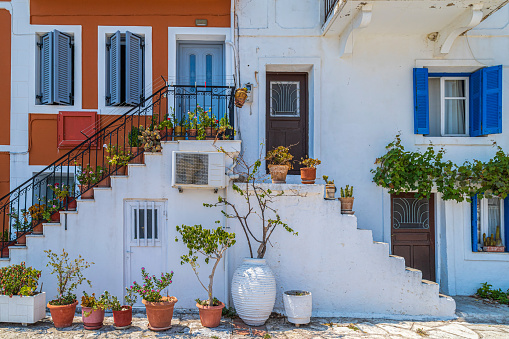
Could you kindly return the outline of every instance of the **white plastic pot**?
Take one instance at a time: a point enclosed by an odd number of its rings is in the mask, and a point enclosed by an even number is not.
[[[266,263],[266,259],[260,259],[244,258],[242,265],[237,268],[233,275],[232,284],[232,296],[235,309],[240,318],[248,325],[253,326],[258,326],[263,325],[270,315],[274,306],[276,294],[276,284],[274,275]]]
[[[46,317],[46,295],[44,291],[33,296],[21,296],[17,295],[10,297],[6,295],[0,295],[0,322],[5,322],[27,324],[32,324]]]
[[[312,312],[312,293],[305,291],[292,290],[284,292],[283,296],[283,300],[286,314],[289,322],[296,324],[309,324]]]

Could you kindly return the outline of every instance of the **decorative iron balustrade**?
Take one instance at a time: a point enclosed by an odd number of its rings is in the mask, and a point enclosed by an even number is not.
[[[109,177],[114,174],[118,174],[123,167],[109,162],[107,156],[111,155],[104,149],[109,145],[115,146],[117,153],[125,156],[130,162],[142,158],[144,142],[138,138],[142,130],[153,131],[155,127],[163,125],[160,131],[161,140],[228,139],[234,139],[234,97],[235,88],[230,86],[196,86],[168,85],[159,89],[141,103],[124,114],[116,118],[80,144],[0,199],[0,258],[8,255],[8,246],[14,245],[20,238],[33,232],[35,227],[42,229],[42,223],[48,221],[52,214],[62,210],[67,211],[81,195],[97,186],[109,186]],[[67,198],[64,193],[58,198],[58,192],[53,190],[57,185],[60,190],[69,191]]]

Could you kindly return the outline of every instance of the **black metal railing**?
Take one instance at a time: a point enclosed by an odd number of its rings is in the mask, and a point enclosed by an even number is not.
[[[139,162],[144,151],[144,140],[140,140],[141,132],[147,129],[151,132],[158,129],[162,140],[232,139],[234,135],[234,87],[228,86],[198,86],[166,85],[155,92],[140,104],[114,119],[87,139],[12,191],[0,199],[0,257],[8,256],[8,246],[23,242],[24,235],[42,232],[42,224],[60,215],[57,211],[74,209],[76,199],[96,186],[109,186],[109,177],[113,174],[120,174],[125,167],[121,161]],[[115,153],[120,164],[110,160]]]
[[[325,7],[324,11],[325,15],[324,19],[324,23],[327,22],[327,21],[329,17],[332,13],[335,7],[339,0],[324,0],[324,5]]]

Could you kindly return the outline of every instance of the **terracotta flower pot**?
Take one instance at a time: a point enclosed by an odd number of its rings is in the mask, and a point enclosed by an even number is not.
[[[196,139],[197,131],[197,129],[189,129],[188,131],[187,129],[188,138],[189,140],[193,140]]]
[[[164,135],[162,135],[166,141],[171,141],[173,140],[173,136],[174,130],[172,126],[171,128],[167,128],[167,129],[168,130],[164,131]],[[161,134],[163,134],[162,132]]]
[[[105,311],[102,309],[93,310],[91,307],[82,307],[82,316],[84,327],[85,329],[89,330],[93,330],[100,329],[103,325]]]
[[[17,244],[20,245],[26,245],[26,235],[33,233],[31,232],[27,232],[21,231],[23,232],[16,232],[17,240]]]
[[[163,297],[163,301],[159,302],[149,302],[143,299],[142,302],[146,307],[146,312],[149,324],[149,329],[155,331],[163,331],[171,328],[171,322],[173,314],[174,306],[178,299],[175,297]]]
[[[113,311],[114,327],[117,329],[122,329],[126,328],[130,326],[132,322],[132,307],[130,306],[122,306],[122,308],[128,308],[128,309],[117,311]]]
[[[185,140],[186,128],[182,126],[177,126],[175,127],[174,128],[174,132],[176,136],[176,137],[172,138],[176,141],[179,140]]]
[[[59,211],[57,211],[51,214],[51,222],[60,222],[60,215]]]
[[[344,198],[338,198],[341,202],[341,213],[344,214],[354,214],[354,211],[352,211],[354,199],[354,197],[348,197]]]
[[[42,234],[43,232],[43,221],[39,220],[34,220],[31,222],[35,225],[32,230],[33,234]]]
[[[15,245],[14,244],[14,242],[10,241],[0,241],[0,248],[3,247],[4,247],[1,253],[1,257],[5,258],[8,257],[9,257],[9,246]]]
[[[116,173],[113,174],[115,175],[126,175],[127,170],[127,166],[121,166],[116,169]]]
[[[217,128],[207,127],[205,129],[206,140],[214,140],[216,138],[217,132],[218,131]]]
[[[92,187],[87,191],[85,192],[86,188],[87,190],[88,185],[79,185],[79,187],[81,194],[81,199],[93,199],[94,197],[94,192]]]
[[[301,175],[301,179],[303,184],[313,184],[315,183],[316,175],[316,168],[302,168],[300,169]]]
[[[144,157],[144,147],[131,147],[131,152],[133,157],[130,161],[130,163],[139,164],[143,163]]]
[[[269,165],[268,167],[271,175],[272,183],[286,183],[286,178],[289,168],[287,165]]]
[[[248,95],[246,90],[242,88],[238,89],[237,89],[235,93],[235,106],[240,108],[243,107]]]
[[[225,306],[225,304],[221,302],[219,306],[207,306],[201,305],[197,303],[196,305],[199,309],[200,319],[202,326],[212,328],[219,326],[222,314],[222,310]]]
[[[74,303],[67,305],[51,305],[50,303],[46,304],[50,311],[52,319],[56,328],[62,328],[71,326],[73,321],[74,316],[78,302],[76,300]]]
[[[77,202],[75,198],[76,197],[66,197],[64,200],[64,208],[67,205],[68,210],[76,210],[77,206]]]

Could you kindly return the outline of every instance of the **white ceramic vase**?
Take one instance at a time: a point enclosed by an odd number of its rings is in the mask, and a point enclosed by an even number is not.
[[[263,325],[270,315],[274,306],[276,294],[276,285],[275,278],[265,259],[260,259],[244,258],[242,265],[237,268],[233,275],[232,284],[232,296],[235,309],[240,318],[248,325],[253,326],[258,326]]]
[[[283,299],[286,315],[290,323],[299,324],[309,324],[312,311],[312,293],[305,291],[297,291],[293,290],[284,292]]]

